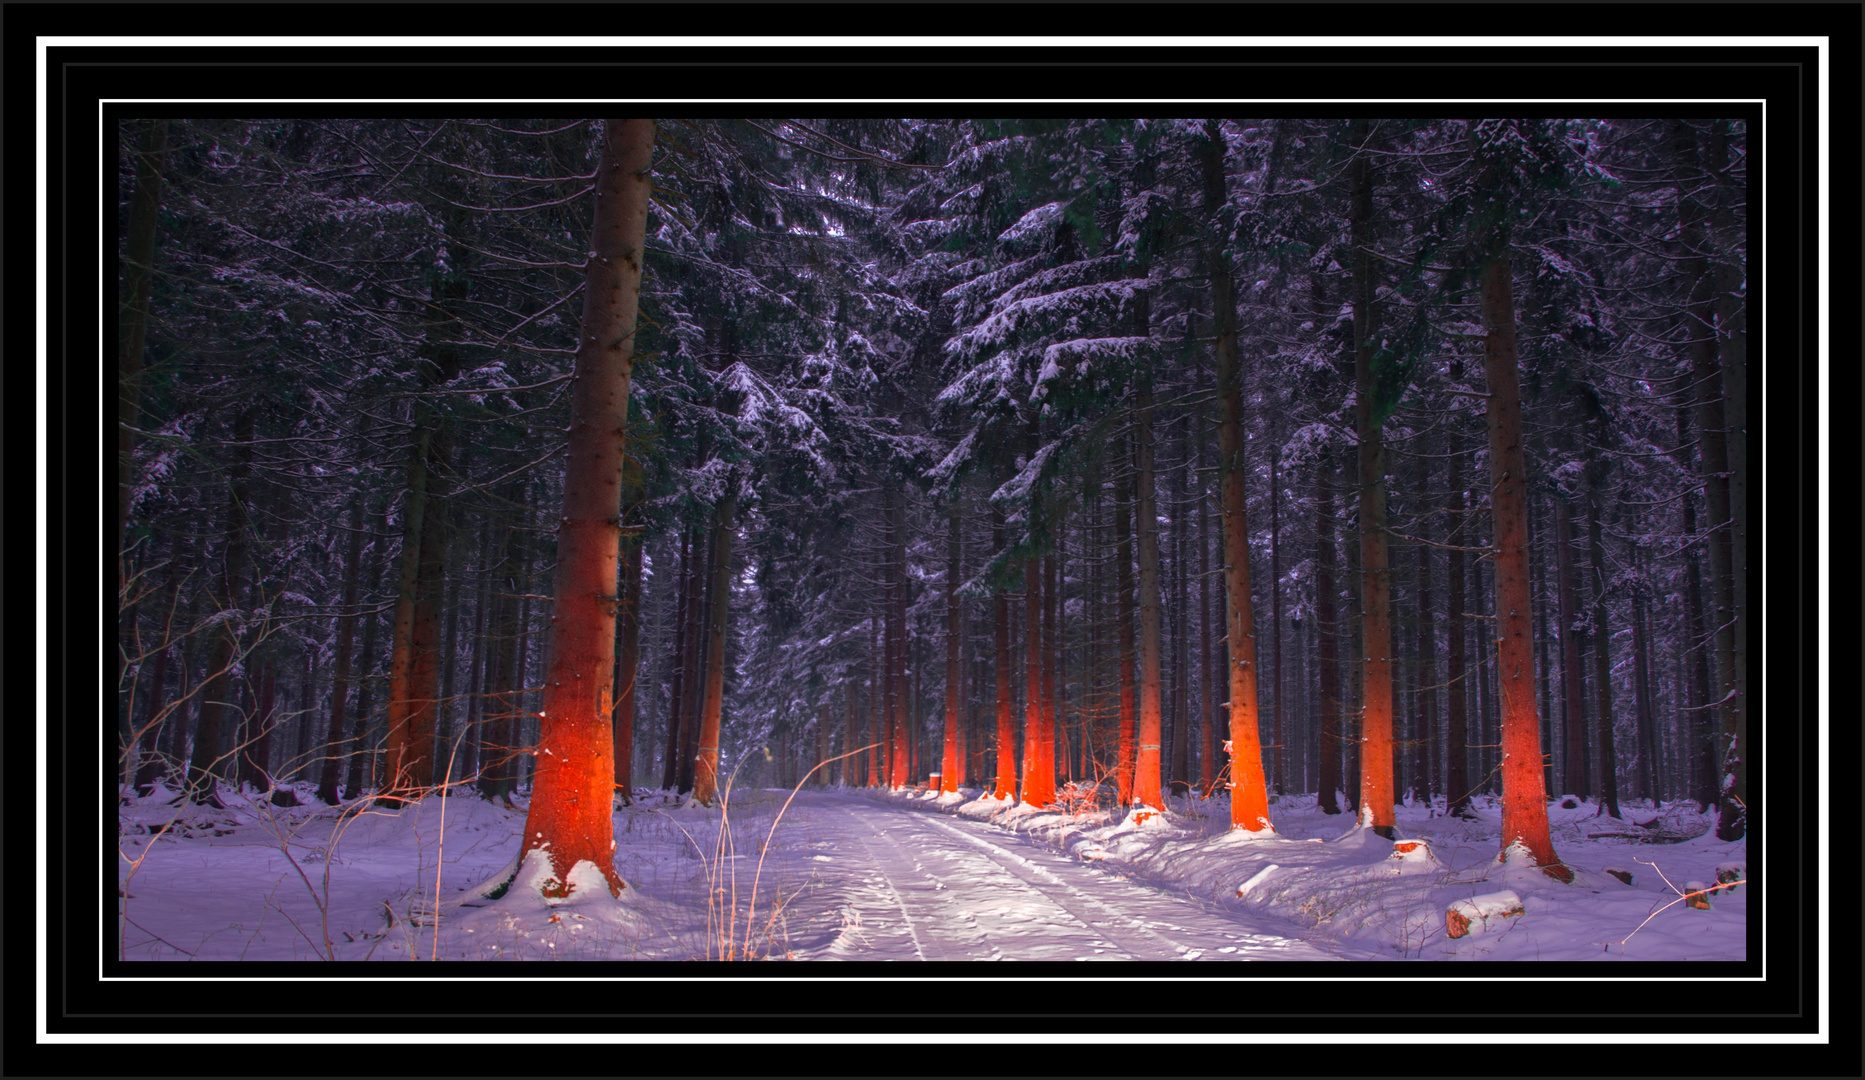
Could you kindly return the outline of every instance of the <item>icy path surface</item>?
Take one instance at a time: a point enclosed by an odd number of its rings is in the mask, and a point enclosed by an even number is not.
[[[871,961],[1256,960],[1333,960],[1346,958],[1296,938],[1290,923],[1244,911],[1228,911],[1192,897],[1131,881],[1114,870],[1082,863],[1067,854],[984,823],[846,794],[800,792],[782,827],[789,839],[776,856],[788,952],[796,958]]]

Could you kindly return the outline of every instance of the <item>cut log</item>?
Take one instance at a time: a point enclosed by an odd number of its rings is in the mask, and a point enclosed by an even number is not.
[[[1512,889],[1452,902],[1446,912],[1446,927],[1448,936],[1454,939],[1496,928],[1504,920],[1524,914],[1525,910],[1521,898]]]

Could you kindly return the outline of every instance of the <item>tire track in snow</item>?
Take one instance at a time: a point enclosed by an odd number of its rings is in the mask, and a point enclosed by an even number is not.
[[[1032,946],[1044,949],[1052,944],[1045,935],[1032,942],[1019,941],[1007,933],[998,941],[987,927],[981,927],[964,894],[982,888],[994,891],[990,899],[1003,902],[1001,878],[991,870],[1001,869],[994,860],[982,867],[968,850],[941,843],[923,827],[937,822],[913,813],[884,818],[886,828],[876,828],[877,819],[865,805],[861,810],[837,805],[854,826],[853,837],[863,847],[872,866],[884,877],[887,890],[901,913],[919,960],[999,960],[1017,957]],[[1057,900],[1049,886],[1017,877],[1029,895],[1016,898],[1021,901],[1038,900],[1064,918],[1080,923],[1083,930],[1107,940],[1095,944],[1126,949],[1106,926],[1090,922]],[[920,860],[936,855],[961,858],[973,865],[957,867],[964,883],[952,890]],[[903,888],[900,879],[916,873],[945,895],[941,900],[921,899],[915,890]],[[890,829],[913,833],[911,844],[888,835]],[[911,858],[910,869],[902,864]],[[1135,959],[1144,952],[1125,957]]]
[[[1156,957],[1160,945],[1175,957],[1196,955],[1196,951],[1165,936],[1144,922],[1087,895],[1050,870],[1024,856],[935,817],[924,817],[926,823],[963,840],[981,850],[990,861],[1042,893],[1078,921],[1107,937],[1131,959]],[[1099,918],[1091,917],[1076,908],[1093,908],[1103,913]],[[1136,929],[1144,938],[1131,934]]]

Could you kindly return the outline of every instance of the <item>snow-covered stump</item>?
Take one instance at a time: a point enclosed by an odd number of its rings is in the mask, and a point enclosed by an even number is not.
[[[1693,880],[1686,882],[1684,889],[1684,903],[1686,907],[1704,910],[1712,910],[1709,895],[1715,891],[1701,881]]]
[[[1715,869],[1716,887],[1711,890],[1711,894],[1723,890],[1734,892],[1739,884],[1746,882],[1747,874],[1745,863],[1737,861],[1720,863]]]
[[[1389,862],[1393,863],[1395,872],[1400,874],[1429,872],[1442,869],[1426,841],[1414,839],[1402,839],[1395,842]]]
[[[1513,890],[1503,890],[1498,892],[1456,901],[1448,907],[1445,919],[1448,938],[1456,939],[1491,929],[1503,920],[1524,914],[1523,901]]]

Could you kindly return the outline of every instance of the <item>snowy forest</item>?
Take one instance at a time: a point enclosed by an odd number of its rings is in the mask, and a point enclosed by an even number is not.
[[[501,957],[556,945],[561,913],[670,898],[678,859],[695,896],[734,892],[732,915],[693,899],[690,934],[632,937],[631,957],[990,959],[989,944],[933,946],[934,899],[900,899],[914,941],[891,955],[879,912],[840,901],[817,949],[800,896],[826,889],[863,813],[946,814],[945,832],[996,822],[1095,876],[1124,860],[1133,876],[1209,895],[1216,915],[1273,914],[1290,939],[1346,959],[1495,957],[1642,958],[1631,942],[1667,940],[1643,958],[1745,958],[1745,839],[1761,818],[1747,783],[1747,127],[1741,119],[1279,119],[1263,120],[119,120],[116,130],[117,520],[116,788],[121,958],[269,957],[471,958],[472,918],[523,898],[539,919],[505,926]],[[232,835],[273,860],[251,880],[285,918],[215,939],[187,928],[188,846]],[[1376,865],[1415,890],[1397,915],[1340,883]],[[1573,955],[1497,943],[1558,909]],[[342,886],[375,846],[407,879]],[[1246,946],[1186,935],[1181,958],[1249,958]],[[1683,918],[1715,919],[1717,945],[1659,935]],[[1093,946],[1117,959],[1153,949],[1134,929]]]

